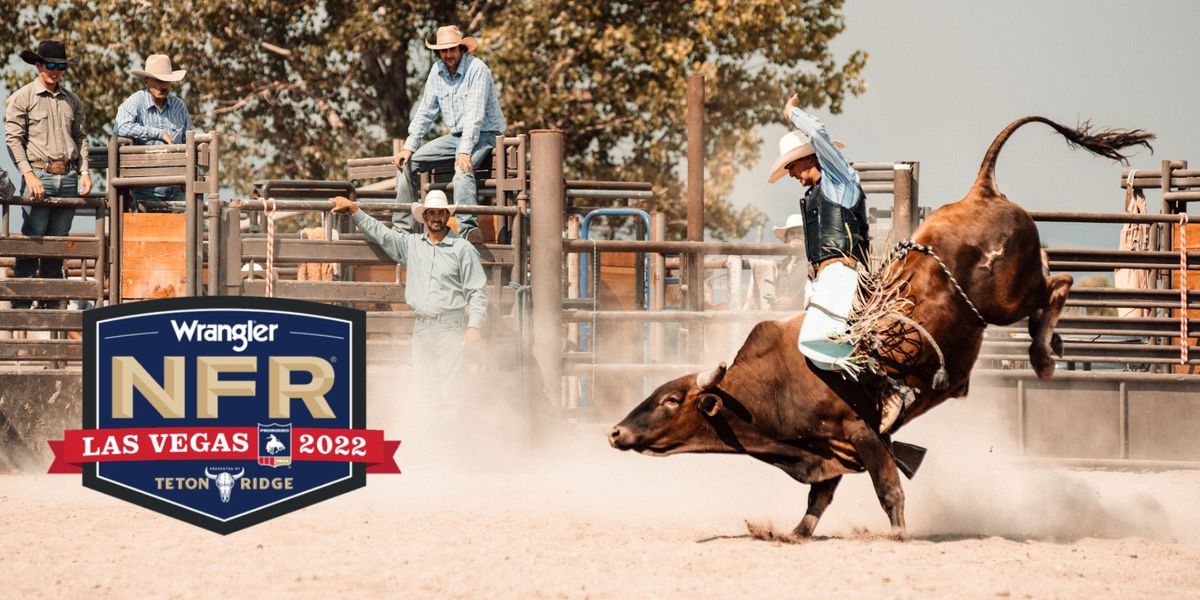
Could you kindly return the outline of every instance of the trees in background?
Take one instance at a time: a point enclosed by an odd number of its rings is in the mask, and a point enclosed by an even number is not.
[[[763,217],[752,205],[736,212],[728,202],[735,174],[758,161],[763,144],[756,131],[760,125],[782,122],[780,110],[788,94],[800,93],[804,105],[839,112],[846,96],[864,92],[865,53],[858,50],[839,63],[829,45],[844,28],[840,1],[783,3],[763,0],[699,0],[675,2],[640,2],[552,0],[449,2],[233,0],[90,0],[86,2],[50,1],[12,13],[0,24],[0,50],[10,58],[44,38],[62,38],[80,62],[71,66],[66,82],[90,106],[87,128],[97,143],[109,134],[118,104],[142,84],[128,73],[152,53],[165,53],[190,73],[176,92],[187,101],[200,130],[222,130],[225,141],[223,175],[243,192],[255,178],[343,178],[346,158],[391,153],[391,139],[405,136],[410,113],[434,57],[422,44],[438,25],[455,23],[482,42],[479,52],[501,84],[501,99],[512,133],[552,127],[564,130],[570,177],[654,182],[657,200],[647,207],[666,211],[671,231],[683,231],[686,79],[693,72],[706,75],[707,145],[706,222],[715,237],[739,237]],[[22,62],[10,60],[0,71],[10,91],[31,80],[33,71]]]

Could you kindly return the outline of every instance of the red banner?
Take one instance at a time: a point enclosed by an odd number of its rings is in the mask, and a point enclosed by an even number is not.
[[[254,460],[258,458],[258,431],[256,427],[188,427],[184,428],[143,428],[66,430],[62,441],[48,441],[55,457],[48,473],[81,473],[83,463],[126,461],[201,460]],[[393,457],[401,441],[384,439],[384,432],[379,430],[309,428],[297,428],[292,430],[291,459],[297,461],[355,462],[367,464],[367,474],[401,473]]]

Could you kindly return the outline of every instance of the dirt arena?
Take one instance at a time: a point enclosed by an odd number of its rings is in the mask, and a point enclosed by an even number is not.
[[[77,476],[20,474],[0,475],[0,514],[4,515],[4,534],[0,539],[0,574],[8,597],[236,597],[804,597],[893,598],[1200,597],[1200,471],[1128,472],[1072,470],[1032,465],[1006,457],[978,420],[964,430],[964,418],[977,412],[948,405],[906,430],[900,439],[928,446],[931,452],[917,477],[906,485],[911,542],[889,540],[886,521],[865,475],[848,476],[811,542],[791,545],[754,540],[746,534],[746,520],[788,531],[802,517],[807,490],[773,468],[739,456],[644,457],[608,449],[601,426],[581,426],[549,447],[515,449],[502,441],[518,427],[500,415],[462,441],[388,423],[389,433],[405,440],[398,455],[402,476],[371,476],[367,488],[228,536],[219,536],[83,488]]]

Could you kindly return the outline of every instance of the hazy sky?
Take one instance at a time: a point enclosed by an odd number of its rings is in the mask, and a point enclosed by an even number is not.
[[[937,206],[961,199],[975,178],[984,152],[1000,129],[1016,118],[1034,113],[1071,126],[1088,117],[1099,126],[1146,129],[1158,134],[1154,156],[1144,150],[1131,161],[1135,168],[1159,169],[1161,159],[1189,160],[1193,168],[1200,167],[1200,81],[1189,80],[1200,50],[1195,24],[1200,21],[1200,3],[1183,1],[1130,3],[1111,0],[1053,0],[874,2],[850,0],[845,8],[847,30],[836,40],[835,50],[843,57],[856,48],[868,51],[867,93],[847,101],[840,116],[814,109],[852,161],[872,162],[921,161],[921,205]],[[1121,167],[1101,157],[1068,148],[1063,138],[1044,125],[1030,124],[1018,131],[1005,146],[997,168],[999,187],[1014,201],[1035,210],[1122,211],[1124,192],[1119,188]],[[780,225],[795,208],[803,187],[790,178],[769,186],[765,181],[785,127],[781,125],[763,128],[764,148],[759,165],[736,179],[735,203],[756,203]],[[1116,247],[1116,227],[1085,230],[1079,226],[1041,225],[1044,236],[1055,246]],[[890,206],[890,195],[871,196],[871,206]],[[1147,203],[1157,212],[1160,200],[1152,190]]]
[[[921,164],[921,204],[935,207],[961,198],[973,180],[986,147],[1007,122],[1034,113],[1071,125],[1089,117],[1099,126],[1148,129],[1159,135],[1154,156],[1144,152],[1134,158],[1134,167],[1157,169],[1162,158],[1189,160],[1200,167],[1200,110],[1196,109],[1200,86],[1188,78],[1200,53],[1195,24],[1200,21],[1200,4],[1183,0],[1135,3],[1106,0],[970,2],[958,0],[892,2],[849,0],[845,9],[847,28],[834,45],[840,56],[861,48],[870,54],[865,76],[869,87],[863,96],[848,99],[841,116],[815,109],[835,138],[847,143],[846,154],[852,161],[918,160]],[[1022,129],[1007,144],[998,167],[999,186],[1009,197],[1030,209],[1121,211],[1120,166],[1085,152],[1069,150],[1062,138],[1044,126],[1033,124]],[[734,196],[736,203],[755,203],[780,225],[795,208],[802,187],[790,178],[769,186],[765,181],[779,138],[787,129],[781,124],[763,129],[764,147],[759,165],[737,177]],[[1056,246],[1115,246],[1115,227],[1083,231],[1080,227],[1043,225],[1044,235]],[[890,206],[890,197],[872,196],[871,206]],[[0,165],[13,173],[6,151]],[[1157,194],[1150,192],[1150,206],[1158,208]]]

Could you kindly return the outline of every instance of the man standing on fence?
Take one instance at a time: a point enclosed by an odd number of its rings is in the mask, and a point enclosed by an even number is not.
[[[39,42],[37,51],[25,50],[20,53],[21,59],[37,68],[38,78],[16,91],[7,101],[5,113],[6,142],[11,157],[23,179],[24,193],[37,201],[52,197],[68,197],[87,196],[93,187],[88,168],[88,154],[84,127],[85,111],[79,98],[61,85],[68,66],[78,59],[68,57],[63,43],[54,39]],[[30,237],[69,235],[75,211],[75,207],[55,207],[49,204],[23,207],[22,234]],[[38,277],[49,279],[64,279],[62,258],[17,257],[14,270],[14,278]],[[40,300],[39,308],[62,309],[62,300]],[[31,308],[32,300],[14,300],[12,308]]]
[[[405,282],[405,299],[416,315],[412,339],[413,363],[419,373],[430,375],[429,380],[437,382],[442,401],[453,401],[460,395],[452,386],[461,382],[456,379],[463,367],[461,363],[464,345],[479,344],[487,312],[486,279],[478,251],[474,246],[450,232],[448,222],[455,209],[441,190],[428,192],[424,204],[414,203],[411,210],[413,217],[426,227],[423,234],[397,232],[361,211],[353,201],[340,196],[331,199],[334,213],[349,213],[354,223],[371,242],[379,246],[390,258],[407,267]]]
[[[188,109],[181,99],[171,93],[173,84],[183,79],[187,70],[173,70],[171,59],[167,55],[155,54],[146,58],[144,71],[136,69],[131,72],[133,76],[142,78],[145,89],[136,92],[125,100],[118,109],[114,130],[115,135],[132,139],[135,145],[183,144],[186,140],[186,132],[194,128]],[[184,201],[184,189],[178,185],[169,187],[135,188],[132,193],[138,211],[145,210],[146,201]]]
[[[395,166],[402,171],[397,179],[397,202],[409,203],[416,202],[417,174],[452,162],[455,174],[452,181],[455,204],[459,206],[477,205],[477,184],[474,172],[485,163],[495,144],[495,137],[506,129],[491,71],[481,60],[473,56],[479,45],[472,37],[464,37],[457,26],[445,26],[437,30],[435,43],[426,42],[426,46],[436,52],[439,59],[432,67],[410,125],[403,149],[394,158]],[[482,242],[475,215],[460,215],[458,222],[460,236],[473,243]],[[423,145],[422,141],[440,112],[450,132]],[[412,218],[405,214],[399,223],[402,230],[412,230]]]
[[[853,373],[846,361],[854,348],[839,339],[848,329],[847,322],[859,285],[858,269],[868,266],[869,236],[865,194],[858,175],[820,121],[799,109],[799,97],[794,95],[785,103],[784,114],[797,129],[784,135],[779,144],[780,155],[773,166],[768,182],[773,183],[787,174],[809,188],[801,201],[807,258],[814,273],[810,297],[798,341],[800,352],[819,368]],[[913,390],[886,376],[864,373],[880,401],[880,433],[886,433],[902,411],[914,399]]]

